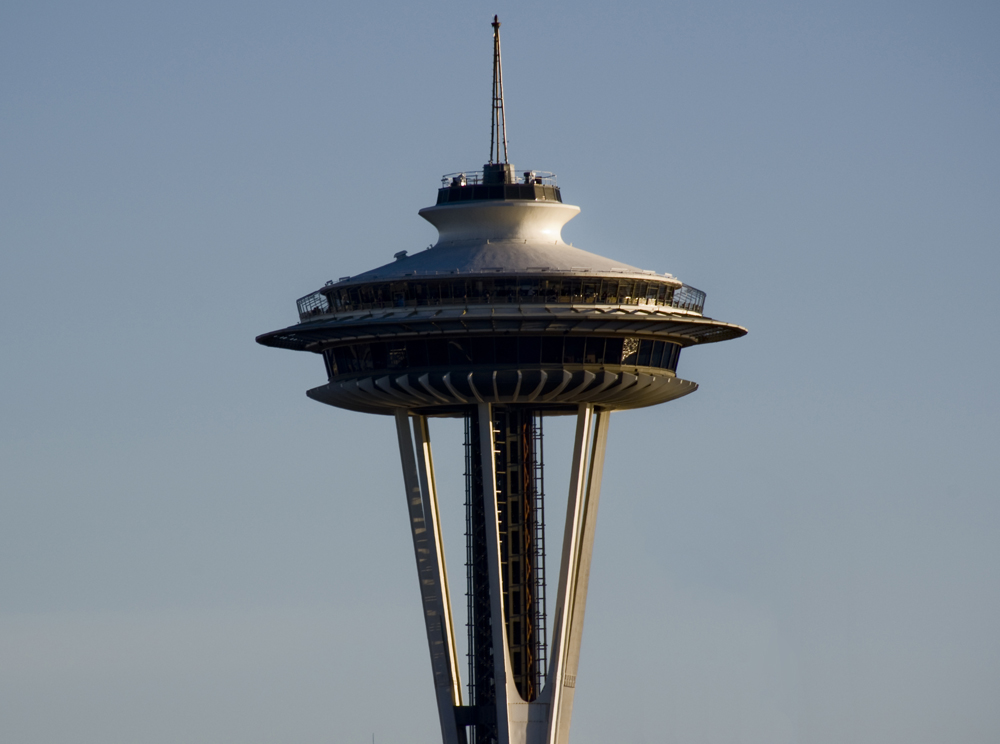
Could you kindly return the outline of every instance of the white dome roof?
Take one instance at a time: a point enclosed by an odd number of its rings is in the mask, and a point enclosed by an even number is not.
[[[561,228],[581,211],[579,207],[555,202],[518,200],[490,201],[430,206],[419,213],[439,230],[439,240],[433,247],[411,256],[402,255],[393,262],[344,280],[344,285],[418,275],[564,272],[634,274],[651,275],[651,272],[568,245],[561,238]]]

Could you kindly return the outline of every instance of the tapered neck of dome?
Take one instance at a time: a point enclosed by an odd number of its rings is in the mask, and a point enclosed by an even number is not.
[[[564,244],[561,235],[561,228],[581,211],[579,207],[563,203],[517,200],[440,205],[421,209],[419,214],[437,228],[439,235],[438,245],[461,241],[513,241],[550,244]]]

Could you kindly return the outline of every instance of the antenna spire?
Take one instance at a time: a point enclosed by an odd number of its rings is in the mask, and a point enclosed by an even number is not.
[[[493,81],[491,134],[491,147],[489,163],[508,164],[503,93],[500,40],[499,33],[500,23],[496,14],[492,23],[494,34]],[[502,160],[501,157],[501,142],[502,144]]]

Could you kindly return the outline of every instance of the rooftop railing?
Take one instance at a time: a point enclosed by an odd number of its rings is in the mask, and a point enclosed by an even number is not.
[[[484,171],[467,171],[448,174],[441,177],[441,187],[476,185],[485,185]],[[557,179],[555,174],[547,171],[524,171],[514,174],[518,177],[512,183],[557,186]]]

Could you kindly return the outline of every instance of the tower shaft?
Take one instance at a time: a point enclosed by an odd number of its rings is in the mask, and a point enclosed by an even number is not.
[[[496,527],[499,538],[503,618],[513,680],[521,699],[529,702],[537,699],[546,671],[544,513],[541,412],[520,406],[494,406],[492,413],[497,506]],[[466,417],[466,507],[469,692],[470,700],[477,706],[492,705],[495,701],[490,580],[488,564],[487,530],[490,525],[484,505],[482,467],[483,450],[477,410],[471,410]],[[476,741],[489,741],[495,735],[492,724],[477,726]]]

